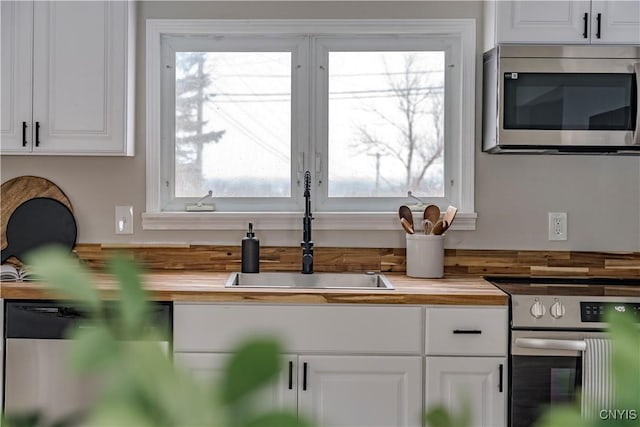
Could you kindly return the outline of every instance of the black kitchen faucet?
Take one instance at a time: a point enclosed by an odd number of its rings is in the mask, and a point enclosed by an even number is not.
[[[306,171],[304,175],[304,188],[305,208],[305,212],[303,220],[303,239],[301,243],[301,246],[303,250],[302,261],[302,274],[313,274],[313,243],[311,239],[311,222],[313,219],[311,212],[310,191],[310,186],[311,176],[310,171]]]

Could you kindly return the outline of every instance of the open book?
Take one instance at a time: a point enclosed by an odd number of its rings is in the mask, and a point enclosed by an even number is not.
[[[0,267],[0,281],[25,281],[36,280],[36,278],[27,270],[21,267],[16,267],[10,264],[2,264]]]

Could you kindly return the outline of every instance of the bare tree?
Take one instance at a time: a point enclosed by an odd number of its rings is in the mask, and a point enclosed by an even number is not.
[[[205,144],[219,141],[226,131],[204,131],[208,121],[204,119],[204,106],[215,96],[208,91],[211,81],[209,76],[204,70],[205,54],[200,51],[181,55],[180,60],[176,60],[177,73],[181,76],[176,79],[176,162],[177,168],[175,177],[180,178],[180,186],[183,192],[193,196],[198,195],[208,189],[203,189],[203,150]]]
[[[386,72],[387,79],[397,107],[397,115],[390,115],[375,109],[368,109],[397,131],[395,137],[381,137],[365,125],[358,126],[358,149],[378,158],[390,156],[398,160],[405,168],[405,188],[400,190],[416,189],[420,187],[428,170],[443,155],[444,95],[442,86],[429,86],[426,75],[417,69],[414,55],[408,54],[404,57],[404,68],[401,74]],[[429,133],[419,130],[418,122],[428,119],[434,131]],[[379,164],[376,173],[376,191],[380,179],[387,181],[380,175]]]

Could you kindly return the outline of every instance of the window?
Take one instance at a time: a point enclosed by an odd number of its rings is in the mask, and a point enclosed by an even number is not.
[[[211,190],[217,209],[225,211],[297,210],[300,202],[294,196],[297,180],[292,179],[296,172],[292,160],[301,156],[305,149],[298,143],[306,138],[308,132],[300,118],[308,115],[305,103],[305,82],[293,64],[307,63],[308,38],[304,36],[232,35],[221,36],[166,35],[161,38],[162,60],[162,144],[160,148],[162,160],[161,179],[165,184],[161,194],[162,211],[182,211],[187,203],[194,203]]]
[[[461,214],[474,212],[473,196],[475,27],[473,20],[203,21],[149,20],[147,28],[148,119],[147,134],[147,207],[148,215],[183,211],[211,191],[217,212],[294,212],[303,210],[302,174],[309,169],[313,175],[312,198],[314,212],[395,212],[398,206],[409,202],[408,190],[426,202],[458,206]]]

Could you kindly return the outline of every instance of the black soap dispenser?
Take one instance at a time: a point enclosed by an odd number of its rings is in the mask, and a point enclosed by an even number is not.
[[[255,238],[255,235],[253,231],[253,224],[249,222],[249,228],[245,238],[242,239],[241,252],[241,273],[259,273],[259,240]]]

